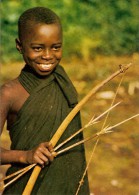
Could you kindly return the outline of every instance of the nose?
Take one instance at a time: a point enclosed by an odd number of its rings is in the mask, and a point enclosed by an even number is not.
[[[42,59],[47,59],[48,60],[52,59],[52,55],[53,55],[51,50],[49,49],[45,49],[42,54]]]

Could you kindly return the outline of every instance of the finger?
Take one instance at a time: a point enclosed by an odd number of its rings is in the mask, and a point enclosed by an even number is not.
[[[53,152],[54,150],[54,148],[51,142],[50,141],[48,147],[50,152]]]
[[[46,148],[49,148],[47,149],[51,152],[55,151],[53,149],[53,146],[51,142],[45,142],[44,144]]]
[[[50,151],[46,148],[44,148],[42,152],[48,159],[51,163],[52,162],[54,158],[54,157]]]
[[[44,162],[39,156],[35,156],[33,159],[34,163],[36,163],[42,166],[44,166]]]
[[[48,165],[49,163],[49,159],[47,158],[48,157],[43,154],[40,154],[39,158],[42,160],[44,165]]]
[[[37,156],[35,158],[37,163],[41,165],[43,168],[44,166],[49,164],[49,160],[47,156],[44,156],[46,155],[40,152],[37,152]]]
[[[44,156],[48,158],[47,159],[51,162],[53,161],[54,157],[47,147],[48,147],[48,144],[50,143],[46,142],[41,144],[40,143],[38,150],[35,152],[39,155],[40,154],[46,155]]]

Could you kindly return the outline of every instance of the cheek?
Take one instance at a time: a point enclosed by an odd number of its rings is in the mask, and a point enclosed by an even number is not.
[[[57,59],[59,59],[59,61],[62,57],[62,51],[57,54]]]
[[[38,58],[39,57],[41,56],[37,53],[31,52],[27,52],[25,53],[24,54],[24,58],[30,60],[34,60]]]

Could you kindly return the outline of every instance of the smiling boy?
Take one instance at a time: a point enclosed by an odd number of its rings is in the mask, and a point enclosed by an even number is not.
[[[1,132],[6,121],[11,140],[11,149],[9,150],[2,148],[1,151],[1,160],[2,164],[6,164],[10,163],[12,165],[7,174],[15,172],[28,164],[36,163],[43,167],[43,168],[34,187],[32,194],[63,195],[71,195],[75,194],[80,179],[85,167],[85,159],[84,148],[83,146],[79,146],[72,150],[54,159],[52,154],[53,150],[52,145],[45,140],[50,140],[63,120],[77,103],[77,94],[72,84],[64,70],[59,64],[62,57],[62,28],[59,17],[54,12],[47,8],[41,7],[35,7],[26,11],[20,16],[18,24],[19,34],[18,38],[16,40],[16,47],[22,55],[25,62],[25,66],[21,72],[19,77],[5,84],[1,88],[1,106],[0,110],[1,114]],[[4,194],[22,194],[31,173],[29,172],[7,188],[4,192]],[[80,119],[80,115],[78,114],[72,121],[61,138],[60,141],[64,140],[81,127]],[[80,194],[88,195],[89,192],[87,176],[81,189]],[[82,133],[73,140],[69,144],[76,142],[82,139]]]

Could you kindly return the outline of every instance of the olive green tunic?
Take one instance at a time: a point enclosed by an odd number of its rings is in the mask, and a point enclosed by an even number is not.
[[[27,150],[31,149],[37,145],[42,142],[49,141],[52,137],[62,122],[68,114],[77,103],[77,94],[71,82],[62,67],[58,65],[55,70],[52,74],[43,78],[35,75],[27,64],[22,71],[18,79],[22,85],[30,95],[20,110],[16,121],[10,130],[10,135],[12,143],[10,148],[13,150]],[[34,187],[32,194],[43,195],[74,195],[76,191],[78,186],[86,164],[85,159],[84,148],[83,146],[79,146],[73,149],[72,149],[67,152],[57,156],[51,164],[42,169],[40,174]],[[5,190],[4,194],[16,195],[17,194],[22,194],[30,175],[32,171],[30,172],[21,177],[21,178],[11,185]],[[80,117],[79,112],[74,118],[60,139],[59,143],[64,140],[76,131],[81,127]],[[86,176],[83,186],[82,186],[79,194],[85,195],[89,194],[88,182]],[[14,172],[24,167],[26,165],[17,164],[13,164],[9,170],[7,174]],[[65,147],[82,139],[82,133],[70,141]]]

